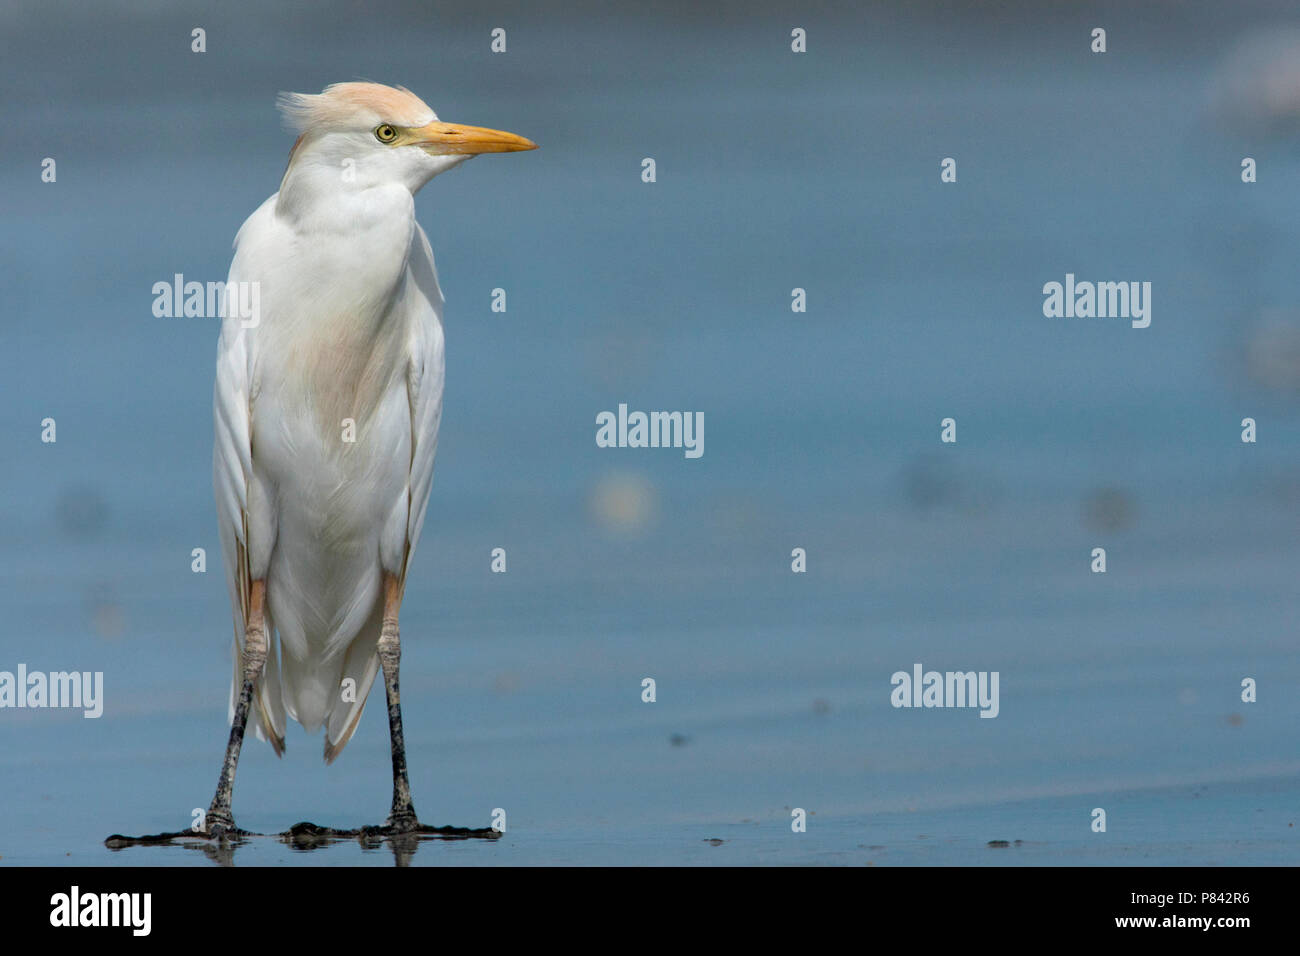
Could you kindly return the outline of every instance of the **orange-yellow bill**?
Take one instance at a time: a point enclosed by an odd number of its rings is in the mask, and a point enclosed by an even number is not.
[[[462,154],[470,155],[530,150],[537,148],[536,144],[528,139],[509,132],[479,127],[436,121],[414,130],[414,141],[427,151],[435,155]]]

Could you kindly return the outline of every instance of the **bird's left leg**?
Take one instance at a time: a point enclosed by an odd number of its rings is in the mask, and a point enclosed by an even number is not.
[[[384,606],[381,634],[378,643],[378,652],[384,676],[390,728],[393,774],[393,801],[388,826],[397,831],[413,830],[419,826],[412,802],[407,770],[401,714],[398,676],[400,657],[400,637],[398,621],[402,592],[401,583],[395,574],[383,572]]]
[[[232,722],[230,735],[216,792],[205,819],[207,832],[214,837],[223,838],[236,832],[231,807],[234,779],[256,681],[260,676],[268,654],[268,642],[265,632],[264,613],[266,581],[262,579],[251,582],[249,601],[241,659],[243,681]]]

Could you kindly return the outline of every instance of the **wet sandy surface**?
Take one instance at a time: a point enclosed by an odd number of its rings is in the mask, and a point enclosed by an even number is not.
[[[1115,21],[1111,36],[1141,36],[1145,56],[1061,57],[1062,24],[1030,16],[978,35],[961,19],[866,21],[820,34],[826,55],[768,60],[751,52],[788,35],[786,16],[687,33],[592,21],[578,70],[569,26],[546,21],[494,63],[443,37],[455,77],[437,88],[420,28],[371,37],[341,12],[302,37],[296,24],[269,24],[265,43],[302,51],[301,88],[348,77],[318,74],[327,51],[362,48],[347,71],[410,85],[449,118],[520,131],[544,146],[512,169],[480,159],[434,183],[417,200],[447,293],[448,387],[434,496],[403,609],[403,701],[414,804],[427,825],[486,828],[504,811],[501,839],[417,842],[402,862],[424,864],[1295,864],[1300,742],[1300,408],[1279,349],[1262,376],[1250,357],[1266,310],[1294,308],[1300,164],[1288,136],[1216,127],[1205,111],[1221,56],[1249,18],[1234,9],[1214,20]],[[0,297],[16,315],[0,364],[0,427],[9,435],[0,503],[0,667],[104,672],[105,713],[0,712],[0,864],[211,865],[202,846],[104,847],[105,836],[184,830],[210,801],[224,744],[230,629],[210,492],[210,394],[215,324],[152,318],[148,289],[176,273],[223,279],[235,228],[278,182],[288,145],[270,105],[285,76],[259,48],[177,63],[153,53],[191,26],[161,17],[135,25],[128,44],[102,44],[103,24],[83,15],[50,34],[15,27],[14,67],[31,75],[77,38],[85,74],[0,91],[10,130],[51,129],[45,111],[75,116],[94,151],[92,177],[69,151],[56,188],[6,193]],[[334,767],[294,724],[283,760],[250,740],[240,765],[233,810],[240,827],[274,835],[304,820],[345,830],[382,824],[390,799],[388,729],[375,703]],[[1154,282],[1152,327],[1045,320],[1040,287],[1066,273]],[[594,414],[627,403],[705,411],[704,457],[595,448]],[[890,707],[891,674],[924,667],[1000,672],[1000,714]],[[352,839],[309,850],[266,836],[215,863],[392,866],[393,847]],[[6,181],[35,183],[27,143],[0,153]],[[1244,193],[1236,169],[1247,147],[1268,173]],[[962,165],[956,193],[940,190],[937,161],[956,152]],[[641,189],[638,161],[652,150],[662,161],[653,194]],[[804,135],[783,152],[768,148],[774,122]],[[58,444],[40,445],[35,422],[57,415]],[[491,314],[488,291],[505,282],[511,311]],[[959,443],[940,446],[938,422],[956,415]],[[809,289],[809,313],[788,311],[794,285]],[[1238,440],[1244,415],[1261,422],[1255,446]],[[103,107],[85,109],[84,89],[106,83]],[[1089,574],[1089,553],[1107,548],[1108,573]],[[492,548],[508,549],[508,573],[489,572]],[[808,573],[790,573],[793,547],[807,549]],[[196,547],[207,548],[207,573],[190,571]],[[1107,833],[1089,830],[1096,807],[1107,810]],[[1257,703],[1239,698],[1246,677],[1258,681]]]

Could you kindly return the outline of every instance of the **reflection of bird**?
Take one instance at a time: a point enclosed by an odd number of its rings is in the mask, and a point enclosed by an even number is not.
[[[413,194],[433,177],[480,153],[534,149],[533,142],[510,133],[440,122],[430,108],[408,90],[367,83],[333,84],[320,95],[286,94],[279,106],[299,133],[279,190],[250,216],[237,235],[216,362],[214,477],[221,540],[235,619],[235,670],[231,693],[231,732],[218,787],[206,820],[210,835],[234,833],[230,799],[246,722],[280,754],[288,715],[311,731],[326,725],[325,760],[332,761],[354,733],[374,677],[383,670],[392,745],[394,792],[390,825],[402,831],[417,826],[407,778],[398,692],[399,610],[409,560],[419,538],[431,482],[443,387],[442,297],[428,240],[414,218]],[[230,307],[243,289],[257,289],[255,316]]]

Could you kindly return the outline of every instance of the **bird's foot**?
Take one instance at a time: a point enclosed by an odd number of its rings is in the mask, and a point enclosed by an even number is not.
[[[385,825],[386,829],[393,833],[404,833],[418,831],[421,827],[412,805],[408,803],[403,806],[394,806]]]
[[[231,811],[229,807],[212,807],[205,816],[203,832],[212,839],[224,842],[243,833],[235,825]]]

